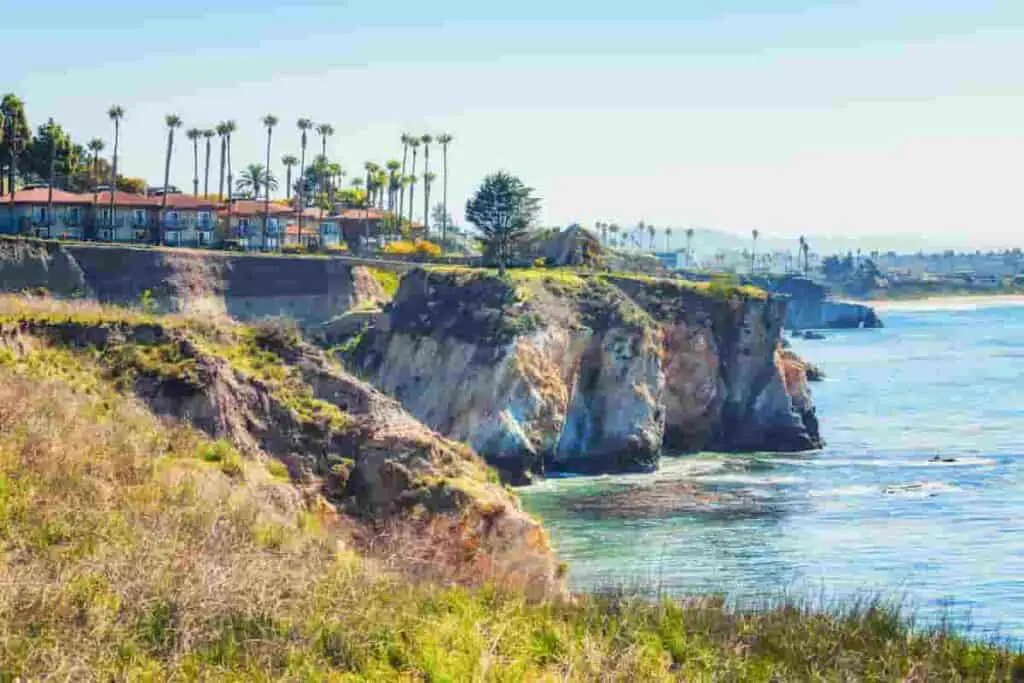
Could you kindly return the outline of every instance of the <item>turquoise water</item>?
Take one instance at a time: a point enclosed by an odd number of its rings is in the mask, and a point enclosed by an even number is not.
[[[626,585],[676,593],[719,592],[742,604],[797,594],[819,601],[881,594],[909,604],[924,622],[945,616],[972,633],[1024,639],[1024,349],[1024,307],[994,306],[882,311],[887,329],[832,332],[824,341],[794,341],[797,352],[824,367],[829,379],[813,387],[827,447],[819,453],[795,456],[706,454],[665,459],[658,474],[549,480],[522,492],[525,505],[544,519],[562,558],[569,563],[572,585],[580,590]],[[680,510],[676,503],[692,498],[673,489],[689,482],[706,497]]]

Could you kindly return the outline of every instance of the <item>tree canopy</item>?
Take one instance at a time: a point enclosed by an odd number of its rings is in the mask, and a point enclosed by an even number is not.
[[[467,201],[465,213],[467,220],[479,229],[486,251],[497,263],[500,272],[503,276],[514,243],[523,237],[537,218],[540,208],[540,201],[534,194],[533,189],[527,186],[517,177],[505,171],[500,171],[486,177],[474,195]]]

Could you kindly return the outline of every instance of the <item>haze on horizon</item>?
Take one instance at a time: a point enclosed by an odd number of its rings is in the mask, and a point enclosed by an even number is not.
[[[1016,0],[862,0],[729,0],[695,3],[640,1],[629,3],[524,0],[509,4],[445,0],[431,3],[222,0],[213,11],[201,0],[179,0],[156,7],[119,0],[53,0],[44,7],[20,3],[4,9],[0,40],[9,53],[0,88],[23,97],[33,127],[51,115],[79,140],[111,136],[105,110],[115,102],[125,107],[121,168],[154,184],[162,178],[165,113],[179,113],[187,126],[209,127],[228,117],[240,123],[234,146],[235,167],[262,160],[265,139],[258,120],[268,112],[281,117],[274,138],[275,173],[282,178],[279,157],[299,149],[294,121],[302,115],[335,125],[329,153],[353,172],[366,161],[400,157],[400,132],[451,132],[450,205],[458,222],[465,199],[485,173],[505,167],[539,190],[547,224],[645,221],[659,226],[700,227],[747,235],[753,227],[768,235],[846,235],[881,245],[895,234],[924,235],[932,244],[989,247],[1019,246],[1024,217],[1021,191],[1024,154],[1024,4]],[[171,182],[185,189],[191,182],[191,152],[179,135]]]

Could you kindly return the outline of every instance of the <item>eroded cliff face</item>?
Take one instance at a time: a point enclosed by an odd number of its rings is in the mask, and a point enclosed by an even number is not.
[[[201,315],[226,315],[242,321],[279,316],[293,319],[304,325],[321,323],[367,301],[383,300],[384,292],[367,268],[331,259],[252,255],[207,251],[140,248],[84,244],[63,244],[35,240],[0,238],[0,292],[17,293],[42,289],[61,298],[86,298],[123,306],[138,306],[145,294],[152,310]]]
[[[806,450],[820,446],[808,389],[797,377],[787,384],[782,357],[777,355],[785,302],[741,292],[709,293],[672,281],[528,272],[507,281],[473,272],[416,270],[406,276],[397,295],[376,327],[364,334],[354,354],[357,367],[379,388],[397,397],[415,416],[447,435],[470,444],[513,480],[521,480],[525,472],[545,469],[578,472],[643,471],[655,468],[663,445],[672,450]]]

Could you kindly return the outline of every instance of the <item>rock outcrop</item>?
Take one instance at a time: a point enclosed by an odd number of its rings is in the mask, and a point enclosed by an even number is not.
[[[442,437],[415,419],[396,401],[349,374],[299,338],[296,332],[280,326],[249,327],[216,325],[185,319],[115,315],[105,309],[97,313],[36,312],[21,306],[13,313],[0,312],[0,362],[5,353],[24,356],[41,345],[82,352],[82,363],[95,363],[106,377],[141,398],[154,413],[186,422],[213,437],[226,439],[251,457],[273,456],[286,464],[292,479],[303,489],[317,491],[344,513],[379,526],[400,519],[419,526],[423,538],[487,554],[487,565],[493,568],[496,557],[511,557],[533,582],[556,584],[557,570],[541,524],[521,510],[515,497],[498,484],[484,463],[469,447]]]
[[[122,306],[139,306],[144,296],[152,311],[180,313],[226,315],[243,321],[276,316],[291,318],[304,325],[319,324],[364,303],[384,299],[384,293],[369,269],[336,259],[254,255],[209,251],[139,248],[84,244],[70,244],[18,238],[1,238],[0,243],[0,292],[46,291],[60,298],[87,298]]]
[[[511,479],[522,480],[530,471],[553,470],[578,472],[643,471],[655,468],[663,445],[673,450],[808,450],[821,445],[806,382],[786,380],[786,361],[778,353],[786,302],[742,289],[720,292],[676,281],[602,276],[580,276],[539,271],[515,274],[510,281],[470,271],[416,271],[406,275],[396,296],[377,325],[363,335],[354,354],[356,366],[373,384],[398,398],[410,412],[445,435],[469,443]]]
[[[830,300],[828,290],[823,286],[804,277],[788,277],[764,283],[773,293],[789,296],[790,300],[787,309],[786,328],[791,330],[879,328],[884,326],[874,309],[867,305]]]

